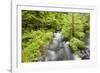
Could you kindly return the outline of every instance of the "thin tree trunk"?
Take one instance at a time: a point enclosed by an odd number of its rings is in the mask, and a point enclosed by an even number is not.
[[[74,13],[72,13],[72,36],[74,36]]]

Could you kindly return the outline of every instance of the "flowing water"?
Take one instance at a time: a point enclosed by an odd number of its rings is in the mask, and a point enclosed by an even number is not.
[[[87,40],[88,42],[86,46],[88,47],[86,48],[85,48],[79,52],[81,52],[80,57],[79,56],[74,54],[75,53],[72,53],[70,46],[69,48],[69,43],[65,41],[62,40],[62,36],[60,32],[59,31],[55,33],[54,34],[54,35],[51,41],[48,45],[46,45],[47,52],[46,53],[44,57],[43,55],[43,59],[42,57],[40,61],[55,61],[68,60],[78,60],[85,59],[89,59],[90,55],[89,44],[89,40]]]
[[[54,36],[50,44],[49,45],[45,59],[45,61],[54,61],[67,60],[71,60],[75,59],[75,58],[71,50],[68,45],[69,44],[64,41],[62,41],[62,37],[60,32],[56,32],[55,34],[54,32]]]

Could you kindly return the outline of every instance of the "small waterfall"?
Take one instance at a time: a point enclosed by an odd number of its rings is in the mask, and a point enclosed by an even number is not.
[[[74,58],[73,54],[71,50],[68,45],[68,43],[64,42],[63,43],[64,48],[63,48],[65,52],[67,60],[73,60]]]
[[[73,60],[74,58],[73,54],[68,45],[66,42],[62,41],[62,37],[60,32],[56,32],[55,34],[54,32],[54,36],[51,42],[48,46],[49,46],[47,52],[45,59],[45,61],[54,61],[67,60]]]
[[[80,51],[80,56],[76,55],[73,53],[72,52],[69,46],[69,43],[63,40],[62,37],[61,33],[60,32],[56,32],[55,34],[54,32],[54,35],[50,43],[46,45],[45,46],[45,47],[47,50],[46,54],[38,60],[41,61],[56,61],[69,60],[75,60],[88,59],[90,58],[90,54],[89,43],[89,38],[88,40],[88,44],[85,46],[87,47],[81,50]]]
[[[54,36],[50,44],[49,49],[50,50],[54,50],[55,51],[61,48],[58,47],[61,45],[61,36],[60,32],[56,32],[58,33],[54,33]]]

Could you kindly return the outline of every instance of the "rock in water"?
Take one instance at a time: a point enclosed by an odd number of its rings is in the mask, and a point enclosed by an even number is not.
[[[85,48],[81,50],[81,52],[80,56],[83,60],[86,59],[90,59],[90,50],[87,48]]]

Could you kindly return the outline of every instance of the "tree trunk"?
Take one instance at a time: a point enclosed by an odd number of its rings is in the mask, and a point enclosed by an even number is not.
[[[74,36],[74,13],[72,13],[72,36]]]

